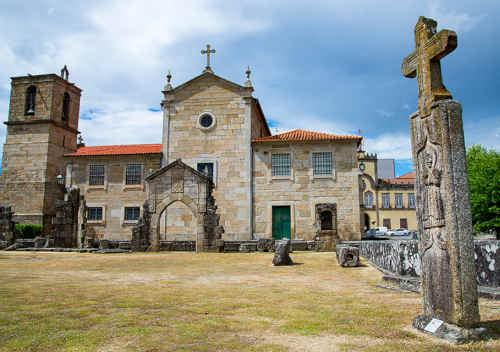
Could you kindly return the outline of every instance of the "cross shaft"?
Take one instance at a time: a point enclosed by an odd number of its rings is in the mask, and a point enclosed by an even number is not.
[[[212,71],[210,65],[210,54],[212,53],[216,53],[216,50],[214,49],[209,49],[211,48],[210,44],[207,44],[206,46],[206,50],[201,50],[201,54],[203,55],[206,54],[207,56],[207,64],[205,68],[205,71]]]
[[[409,55],[403,60],[401,69],[404,76],[409,78],[413,78],[417,77],[418,83],[418,94],[419,98],[418,107],[421,118],[430,115],[430,108],[432,103],[439,100],[452,98],[451,93],[447,91],[442,81],[440,60],[453,51],[457,46],[457,36],[454,31],[446,30],[442,30],[436,34],[437,21],[421,16],[418,21],[415,27],[415,44],[416,50]]]

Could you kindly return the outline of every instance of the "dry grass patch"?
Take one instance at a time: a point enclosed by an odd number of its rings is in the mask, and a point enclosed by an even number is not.
[[[377,271],[368,266],[348,269],[339,267],[333,253],[292,253],[293,260],[302,264],[289,267],[272,267],[270,253],[230,254],[210,254],[176,253],[111,255],[55,253],[2,252],[0,256],[0,270],[2,277],[0,284],[0,351],[286,351],[379,351],[466,350],[483,351],[500,350],[500,340],[493,340],[456,347],[428,338],[410,328],[411,320],[421,309],[418,295],[376,288],[381,276]],[[497,302],[481,300],[482,320],[489,321],[490,329],[499,331],[500,310]]]

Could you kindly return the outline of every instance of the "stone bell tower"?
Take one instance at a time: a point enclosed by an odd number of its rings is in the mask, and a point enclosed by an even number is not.
[[[54,74],[32,75],[11,78],[11,94],[8,120],[6,141],[3,148],[2,171],[0,178],[0,204],[13,206],[15,213],[15,221],[22,223],[33,223],[43,225],[45,234],[50,230],[51,216],[55,214],[54,204],[56,199],[63,199],[63,192],[56,182],[56,176],[60,173],[64,174],[65,165],[63,159],[64,154],[76,151],[81,90],[68,80],[69,72],[65,65],[60,76]]]

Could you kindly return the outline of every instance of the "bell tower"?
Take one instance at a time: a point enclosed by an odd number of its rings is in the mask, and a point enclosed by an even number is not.
[[[11,78],[11,94],[8,121],[4,122],[7,126],[7,135],[3,150],[2,169],[0,180],[2,191],[0,195],[0,204],[13,206],[15,213],[15,221],[22,223],[33,223],[43,225],[45,234],[50,231],[51,217],[55,214],[54,201],[63,198],[63,192],[56,182],[56,176],[60,173],[64,174],[64,166],[63,154],[77,151],[77,140],[81,89],[69,81],[69,71],[65,65],[60,75],[53,74],[31,75]]]

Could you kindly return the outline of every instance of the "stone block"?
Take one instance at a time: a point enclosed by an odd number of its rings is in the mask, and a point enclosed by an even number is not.
[[[291,242],[288,238],[284,240],[276,241],[275,244],[275,252],[274,257],[272,263],[275,266],[293,265],[293,262],[289,254],[291,246]]]
[[[257,250],[261,252],[273,252],[274,250],[275,240],[271,238],[259,238],[257,244]]]
[[[359,266],[359,248],[350,246],[343,245],[339,245],[336,249],[337,259],[339,264],[343,267],[355,267]]]

